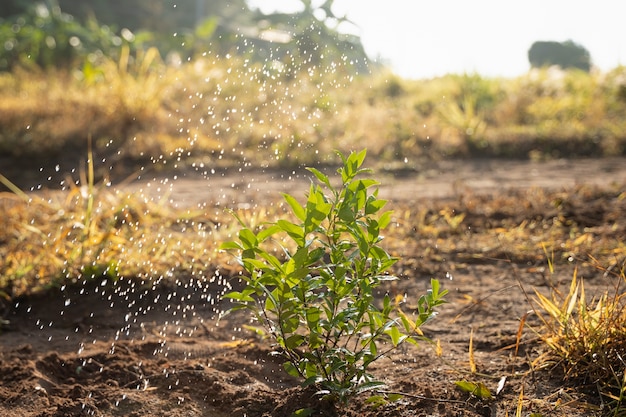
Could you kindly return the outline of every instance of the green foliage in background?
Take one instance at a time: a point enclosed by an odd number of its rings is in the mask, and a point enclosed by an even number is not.
[[[252,162],[261,167],[296,167],[330,161],[336,148],[343,152],[362,147],[379,162],[391,168],[415,166],[418,162],[449,158],[492,157],[535,159],[617,156],[626,155],[626,71],[623,66],[606,73],[536,69],[514,79],[485,78],[477,74],[453,74],[428,80],[407,80],[383,71],[364,74],[359,43],[346,38],[344,47],[334,31],[344,17],[333,15],[326,2],[320,6],[307,5],[300,13],[266,15],[254,10],[249,20],[258,24],[249,35],[225,33],[225,18],[215,15],[189,31],[163,39],[151,32],[132,32],[101,25],[95,20],[83,23],[61,12],[52,0],[33,6],[28,14],[1,21],[0,69],[12,69],[0,74],[0,154],[22,167],[50,168],[55,156],[84,154],[87,135],[94,138],[94,151],[121,170],[138,168],[153,160],[156,169],[204,164],[209,157],[213,167]],[[265,31],[292,34],[288,43],[274,43],[261,39]],[[180,48],[168,57],[162,52]]]
[[[582,46],[577,44],[570,40],[564,42],[546,41],[538,41],[533,43],[528,52],[528,58],[532,67],[537,68],[546,67],[556,65],[564,69],[575,68],[587,72],[591,70],[591,57],[589,51]]]
[[[182,3],[171,0],[149,1],[145,0],[80,2],[60,0],[43,0],[33,3],[13,0],[0,14],[0,70],[10,70],[18,66],[58,67],[63,68],[81,65],[87,58],[92,64],[104,56],[116,59],[124,45],[129,45],[133,51],[156,47],[163,57],[170,55],[172,62],[178,63],[202,55],[232,55],[243,56],[254,61],[270,63],[278,61],[293,68],[314,65],[335,66],[344,61],[350,62],[360,72],[368,72],[368,59],[358,37],[337,32],[337,24],[346,20],[331,14],[332,0],[319,7],[313,7],[309,2],[303,1],[304,11],[286,14],[278,13],[266,15],[257,10],[250,10],[244,0],[232,1],[191,1]],[[318,18],[319,12],[324,12],[324,18]]]
[[[301,205],[292,195],[283,194],[296,220],[282,219],[259,230],[252,230],[242,221],[237,241],[224,243],[221,248],[237,253],[244,272],[245,288],[225,295],[236,303],[234,309],[248,309],[276,344],[277,353],[285,359],[284,367],[290,375],[304,379],[303,385],[316,385],[333,400],[345,401],[359,393],[377,389],[384,385],[367,371],[370,365],[405,342],[415,344],[423,336],[419,328],[436,314],[434,309],[441,304],[447,291],[440,291],[438,280],[431,280],[432,289],[418,299],[416,318],[411,318],[399,308],[405,297],[400,295],[394,299],[385,294],[380,307],[375,292],[382,282],[398,279],[385,273],[397,260],[389,255],[381,245],[381,231],[391,222],[391,211],[382,211],[386,201],[367,191],[378,183],[372,179],[357,179],[358,175],[369,172],[361,167],[366,154],[365,150],[342,158],[343,166],[337,170],[342,184],[338,187],[332,186],[331,179],[317,169],[309,168],[320,184],[311,184],[306,203]]]
[[[134,35],[127,30],[117,34],[111,27],[99,25],[95,19],[88,19],[84,24],[75,20],[73,16],[63,12],[55,1],[51,1],[32,3],[26,12],[12,18],[0,19],[0,70],[7,70],[18,66],[47,68],[68,66],[85,60],[94,61],[104,56],[116,57],[121,46],[134,41]]]

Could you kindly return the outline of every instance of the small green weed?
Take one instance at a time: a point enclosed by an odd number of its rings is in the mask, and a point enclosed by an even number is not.
[[[278,354],[285,358],[284,367],[289,374],[304,380],[303,385],[319,385],[319,392],[334,401],[346,402],[356,394],[381,388],[383,384],[368,372],[369,365],[406,342],[414,344],[423,337],[420,327],[436,314],[434,309],[443,303],[446,291],[441,291],[437,280],[431,280],[432,289],[419,298],[416,319],[411,318],[400,309],[403,297],[392,300],[387,294],[378,307],[374,291],[382,282],[398,279],[385,272],[397,261],[380,246],[383,237],[380,233],[391,222],[391,211],[382,211],[387,201],[378,198],[377,191],[367,192],[379,183],[372,179],[356,179],[359,175],[370,171],[361,167],[366,154],[365,150],[346,157],[339,152],[343,165],[338,171],[342,186],[334,187],[328,177],[317,169],[309,168],[320,184],[311,184],[306,203],[302,205],[291,195],[283,194],[297,222],[281,219],[255,232],[236,216],[242,227],[238,235],[238,240],[224,243],[221,248],[236,252],[244,271],[245,288],[225,295],[236,303],[232,310],[249,309],[276,344]]]

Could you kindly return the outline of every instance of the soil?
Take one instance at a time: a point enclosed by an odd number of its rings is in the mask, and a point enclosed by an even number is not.
[[[560,267],[548,283],[544,263],[502,258],[469,263],[465,255],[451,253],[428,266],[408,240],[400,256],[411,266],[411,259],[421,262],[420,268],[405,268],[399,290],[409,295],[424,293],[431,277],[438,278],[450,292],[437,319],[423,329],[427,337],[440,340],[443,355],[437,358],[434,347],[424,342],[420,347],[406,346],[376,363],[371,371],[389,385],[387,391],[405,393],[400,400],[375,407],[362,396],[339,408],[326,403],[312,388],[301,388],[298,381],[286,375],[268,340],[260,339],[242,327],[249,322],[246,313],[234,314],[218,322],[218,313],[228,306],[218,298],[223,283],[183,280],[147,288],[132,280],[60,289],[6,303],[0,342],[0,416],[288,416],[308,406],[321,416],[515,416],[521,395],[524,415],[565,416],[594,416],[593,403],[598,404],[597,394],[564,382],[559,367],[535,369],[533,362],[542,351],[526,330],[516,355],[514,346],[521,319],[531,308],[526,295],[536,288],[546,292],[550,285],[568,285],[575,265]],[[563,189],[586,183],[591,186],[626,185],[626,159],[536,161],[447,161],[420,170],[395,168],[380,176],[381,194],[395,204],[424,206],[469,195],[495,198],[533,187]],[[229,204],[265,204],[281,191],[301,190],[308,180],[302,173],[273,171],[223,172],[206,179],[201,173],[183,173],[174,181],[172,176],[132,181],[122,187],[157,198],[167,188],[172,205],[208,207]],[[588,294],[605,290],[611,283],[604,272],[587,267],[584,271]],[[454,383],[461,380],[483,382],[495,396],[490,401],[460,390]],[[572,204],[572,214],[591,217],[590,206]],[[469,342],[471,336],[478,374],[470,374]],[[613,222],[626,225],[626,209]],[[524,218],[523,208],[516,215]],[[603,200],[592,207],[602,207]]]

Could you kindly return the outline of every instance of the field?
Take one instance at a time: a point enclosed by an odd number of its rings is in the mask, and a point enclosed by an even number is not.
[[[91,74],[27,72],[0,77],[0,178],[6,191],[0,192],[0,288],[2,315],[0,338],[0,413],[29,416],[117,415],[122,416],[294,416],[579,416],[624,415],[626,384],[624,377],[626,221],[626,177],[621,70],[609,75],[534,73],[521,80],[486,80],[472,75],[409,83],[386,74],[353,79],[342,72],[301,77],[255,68],[232,72],[227,69],[244,63],[200,60],[176,71],[148,55],[130,65],[113,62]],[[449,293],[437,316],[421,329],[431,342],[402,346],[372,365],[372,373],[388,385],[371,402],[364,393],[341,405],[330,403],[286,374],[270,337],[253,331],[249,315],[242,311],[220,317],[231,304],[220,296],[241,284],[239,265],[218,246],[237,235],[238,223],[223,209],[231,209],[254,227],[287,216],[281,192],[304,200],[312,177],[303,167],[314,166],[331,176],[337,167],[333,148],[345,152],[367,147],[367,160],[394,215],[383,240],[384,249],[400,259],[391,269],[400,279],[377,287],[377,304],[385,295],[406,297],[405,311],[415,313],[416,301],[435,277]]]

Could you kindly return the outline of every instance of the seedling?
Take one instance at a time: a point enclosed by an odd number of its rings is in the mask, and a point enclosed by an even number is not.
[[[482,400],[492,400],[493,396],[490,390],[485,384],[481,382],[459,381],[455,381],[455,385],[461,390],[470,394]]]
[[[238,234],[238,240],[224,243],[221,248],[235,252],[243,269],[244,289],[225,295],[236,304],[231,310],[248,309],[275,342],[276,352],[285,359],[284,368],[290,375],[303,379],[303,386],[314,385],[332,400],[344,402],[356,394],[381,388],[384,384],[369,373],[368,368],[374,362],[406,342],[416,344],[423,336],[420,327],[435,315],[435,308],[443,303],[446,291],[441,291],[437,280],[431,280],[431,289],[418,299],[416,319],[400,310],[404,297],[385,296],[380,303],[373,292],[382,282],[398,279],[386,272],[397,260],[383,249],[381,232],[391,221],[391,211],[383,211],[386,201],[378,198],[378,190],[368,192],[379,183],[372,179],[356,179],[362,174],[370,171],[361,167],[367,152],[363,151],[346,156],[339,153],[344,165],[337,170],[342,185],[334,187],[330,178],[315,168],[308,168],[319,184],[311,184],[305,203],[301,205],[292,195],[284,194],[284,198],[295,217],[294,221],[281,219],[257,231],[250,228],[235,215],[242,227]]]

